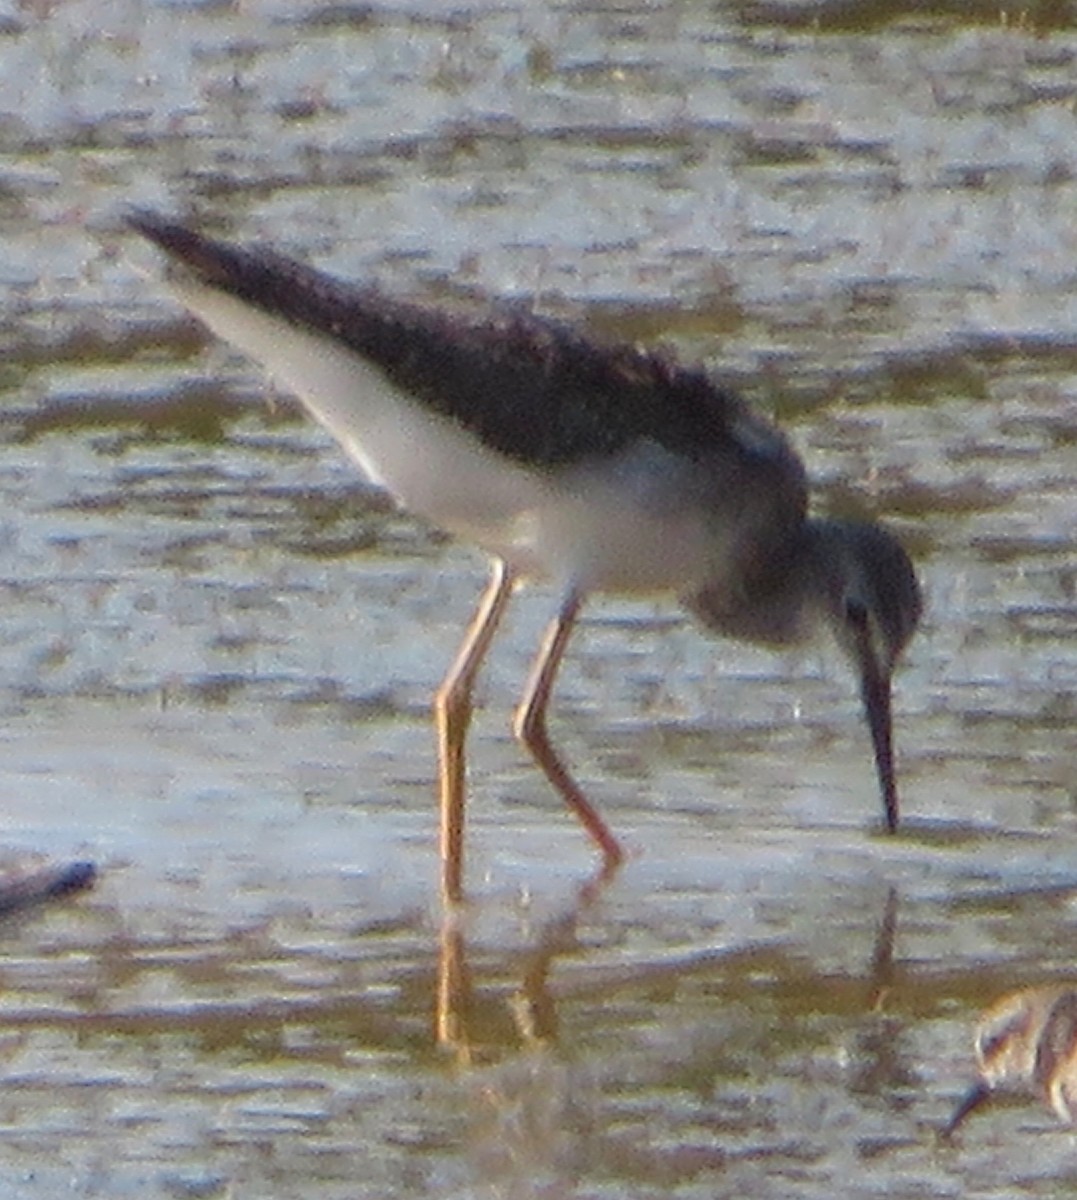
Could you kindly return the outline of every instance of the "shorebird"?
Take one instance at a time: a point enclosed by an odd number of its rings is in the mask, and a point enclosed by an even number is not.
[[[130,213],[129,225],[163,250],[176,267],[168,279],[176,298],[213,332],[265,367],[328,430],[371,480],[384,486],[401,507],[489,553],[491,576],[454,662],[436,694],[443,893],[452,902],[462,895],[465,750],[473,683],[517,583],[533,576],[552,582],[558,602],[515,715],[514,733],[595,841],[609,873],[623,860],[620,845],[554,749],[547,734],[547,709],[554,680],[581,607],[591,592],[673,593],[710,632],[777,647],[803,642],[820,626],[828,626],[857,671],[889,831],[899,822],[892,747],[891,676],[918,623],[922,605],[914,569],[896,538],[875,524],[809,518],[805,469],[783,434],[738,397],[715,385],[702,370],[678,365],[666,354],[592,340],[563,323],[504,307],[474,319],[393,298],[374,286],[355,286],[268,249],[222,243],[154,213]]]
[[[1063,1122],[1077,1126],[1077,987],[1061,985],[1022,989],[1005,995],[984,1011],[979,1020],[975,1036],[975,1049],[980,1078],[964,1096],[939,1136],[948,1140],[969,1115],[998,1092],[1024,1093],[1040,1096]]]

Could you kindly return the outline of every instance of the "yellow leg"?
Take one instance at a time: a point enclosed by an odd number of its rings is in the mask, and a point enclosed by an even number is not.
[[[515,718],[514,732],[549,780],[581,822],[602,853],[604,861],[603,875],[611,874],[623,861],[623,851],[601,816],[586,798],[551,745],[546,726],[546,713],[554,681],[582,603],[582,597],[572,592],[548,628]]]
[[[512,593],[515,578],[504,562],[495,559],[489,582],[455,660],[437,692],[435,699],[435,717],[438,736],[442,882],[443,898],[450,904],[462,899],[463,852],[466,769],[465,743],[472,712],[472,693],[474,682]]]

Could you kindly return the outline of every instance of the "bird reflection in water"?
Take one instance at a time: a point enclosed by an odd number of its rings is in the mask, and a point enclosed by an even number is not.
[[[500,1005],[497,1013],[481,1001],[473,983],[466,942],[464,910],[445,908],[440,938],[435,1026],[438,1045],[454,1054],[459,1063],[467,1065],[488,1058],[506,1038],[520,1046],[536,1046],[555,1042],[557,1029],[556,1005],[549,986],[549,976],[554,960],[578,949],[576,933],[580,920],[602,893],[614,873],[604,867],[579,888],[566,910],[544,924],[536,944],[527,951],[516,973],[520,981],[506,1004]],[[506,1030],[505,1013],[511,1018],[511,1028]]]

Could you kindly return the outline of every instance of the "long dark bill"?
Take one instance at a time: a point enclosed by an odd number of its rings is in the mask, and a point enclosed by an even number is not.
[[[872,740],[875,760],[884,809],[887,831],[893,833],[898,828],[899,806],[894,765],[892,719],[891,682],[889,674],[881,669],[873,649],[866,625],[860,629],[857,639],[857,653],[861,675],[861,695]]]

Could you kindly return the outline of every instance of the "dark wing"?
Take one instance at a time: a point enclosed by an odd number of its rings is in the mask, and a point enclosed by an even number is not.
[[[784,438],[737,397],[715,386],[701,370],[681,368],[662,356],[624,344],[609,345],[587,339],[562,323],[522,312],[495,313],[482,322],[396,300],[373,287],[348,284],[274,252],[220,243],[149,212],[131,213],[128,223],[204,282],[309,331],[335,338],[377,365],[395,386],[421,399],[429,408],[455,421],[507,457],[533,466],[558,467],[615,452],[642,437],[696,461],[744,462],[754,467],[773,462],[777,478],[787,469],[791,452]]]

